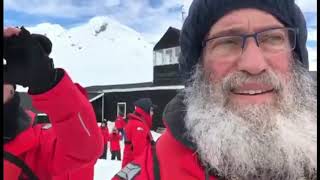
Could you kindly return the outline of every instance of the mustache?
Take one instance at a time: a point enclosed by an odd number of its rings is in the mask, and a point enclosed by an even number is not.
[[[240,71],[229,74],[222,81],[222,90],[226,92],[228,92],[234,89],[240,88],[243,84],[249,83],[253,83],[264,84],[271,86],[276,91],[274,92],[278,92],[282,91],[283,87],[283,83],[280,79],[274,72],[270,71],[266,71],[258,75],[251,75],[247,73]]]

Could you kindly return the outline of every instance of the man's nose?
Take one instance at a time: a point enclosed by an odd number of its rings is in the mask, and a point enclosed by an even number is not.
[[[255,75],[259,74],[266,70],[266,69],[268,65],[264,56],[260,48],[258,47],[256,42],[254,38],[250,38],[248,39],[247,39],[246,43],[243,49],[242,55],[241,55],[240,59],[237,64],[238,68],[238,70],[243,71],[245,71],[250,74]]]

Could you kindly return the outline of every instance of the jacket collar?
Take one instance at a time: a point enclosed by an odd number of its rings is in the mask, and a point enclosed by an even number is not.
[[[191,141],[191,137],[186,128],[184,119],[186,114],[186,106],[183,101],[184,101],[184,93],[180,92],[169,102],[165,108],[163,115],[163,120],[165,125],[168,129],[172,135],[173,139],[174,138],[192,151],[195,152],[197,148],[196,144],[195,143]],[[197,161],[198,165],[203,167],[205,172],[205,178],[206,180],[218,178],[220,180],[224,180],[224,178],[225,177],[219,176],[214,168],[210,168],[209,165],[205,163],[200,160],[198,155],[191,157],[187,157],[184,162]],[[188,166],[184,166],[188,171],[192,171],[195,167],[191,168]],[[196,158],[194,159],[189,159],[191,158]],[[194,165],[198,167],[195,163]]]
[[[184,99],[184,93],[182,92],[180,93],[179,93],[169,102],[165,108],[163,115],[164,119],[163,120],[165,125],[170,131],[176,140],[177,140],[192,150],[196,150],[196,144],[191,141],[191,138],[186,129],[184,119],[186,112],[186,107],[183,101]]]
[[[31,126],[31,119],[28,115],[23,109],[20,105],[20,97],[18,93],[15,93],[12,99],[5,104],[4,103],[3,112],[4,110],[3,123],[4,127],[3,138],[5,144],[15,139],[15,137],[19,135],[22,132]]]
[[[152,127],[152,117],[141,109],[142,108],[137,107],[139,108],[136,108],[135,112],[131,114],[128,115],[130,119],[134,119],[140,121],[141,121],[147,125],[150,130]]]

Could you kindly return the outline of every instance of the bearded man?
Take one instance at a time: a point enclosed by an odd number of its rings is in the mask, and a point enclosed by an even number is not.
[[[179,62],[185,76],[188,80],[184,91],[176,96],[167,106],[164,113],[164,122],[167,127],[165,132],[159,139],[154,149],[148,149],[145,154],[131,163],[116,175],[114,179],[160,179],[164,180],[179,179],[190,180],[197,179],[241,179],[245,180],[258,179],[268,180],[273,179],[316,179],[317,165],[317,139],[317,127],[316,82],[311,77],[308,71],[308,56],[306,46],[307,33],[305,20],[298,6],[291,0],[194,0],[191,6],[183,27],[180,39],[181,44],[181,56]]]

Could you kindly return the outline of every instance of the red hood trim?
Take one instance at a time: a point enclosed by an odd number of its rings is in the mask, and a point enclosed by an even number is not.
[[[133,119],[135,119],[145,122],[150,129],[152,128],[152,117],[142,109],[138,107],[136,107],[135,112],[134,114],[129,114],[128,116],[132,118]]]

